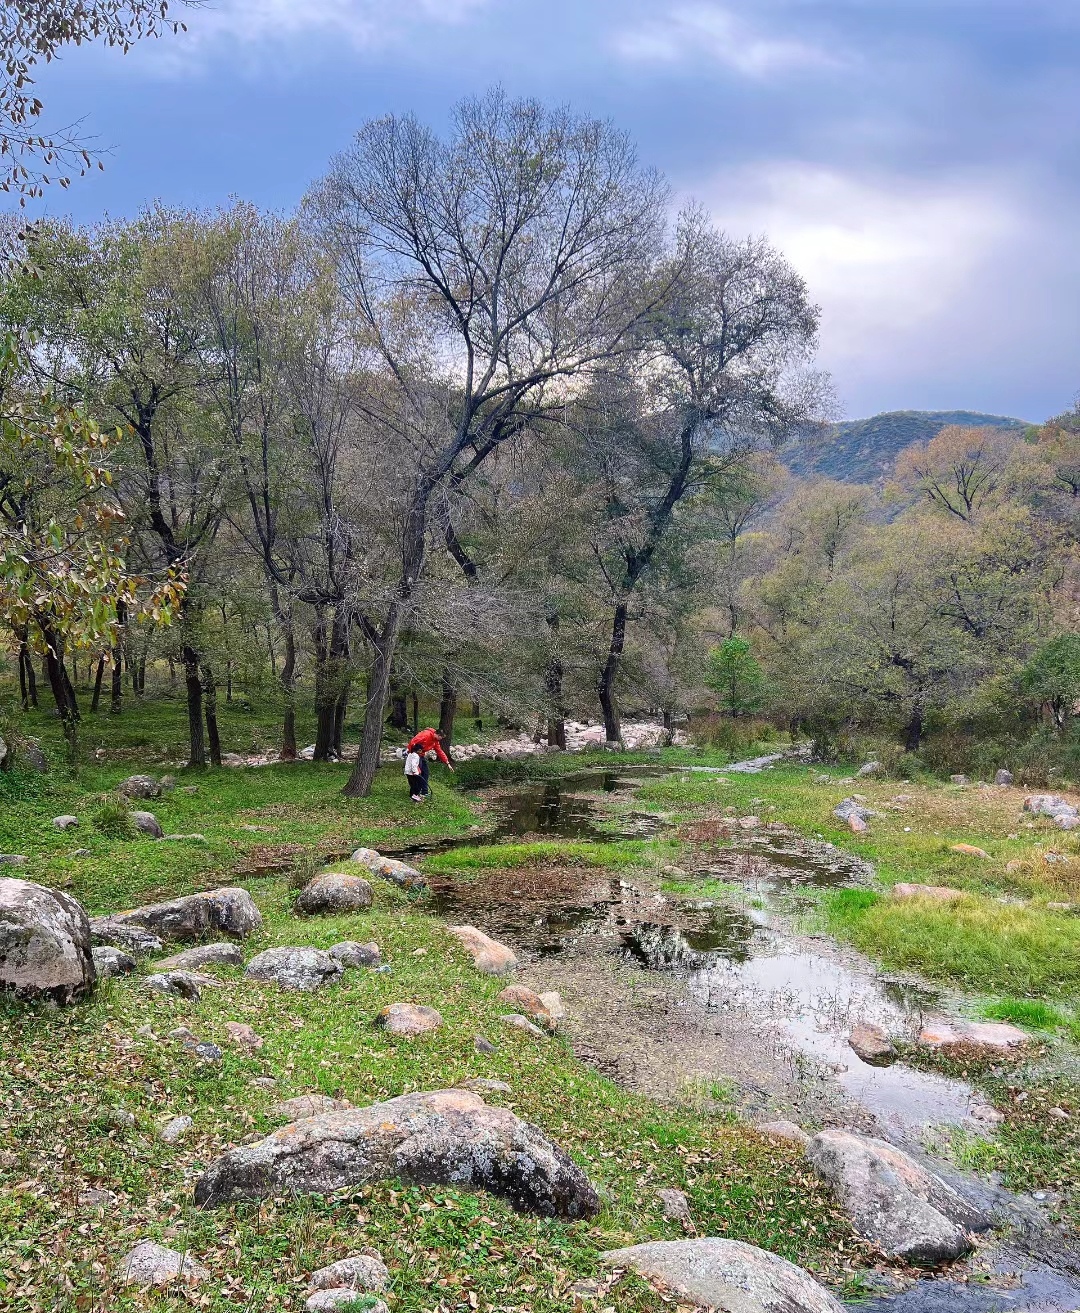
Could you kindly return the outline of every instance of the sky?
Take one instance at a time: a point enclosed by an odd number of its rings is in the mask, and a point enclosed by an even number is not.
[[[189,30],[121,53],[89,47],[69,50],[38,78],[47,128],[81,121],[81,132],[105,153],[105,170],[47,195],[45,209],[83,221],[132,215],[149,202],[212,208],[240,196],[272,210],[291,210],[365,119],[404,110],[443,128],[456,101],[494,85],[611,120],[636,140],[642,161],[665,172],[679,201],[695,199],[731,234],[766,234],[803,275],[822,313],[819,363],[831,372],[842,412],[851,419],[890,409],[973,409],[1037,421],[1071,407],[1080,388],[1080,0],[212,0],[186,11],[172,1]]]

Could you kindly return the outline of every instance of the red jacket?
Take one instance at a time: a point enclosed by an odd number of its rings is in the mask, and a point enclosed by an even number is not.
[[[425,754],[429,751],[434,750],[438,759],[444,764],[451,765],[450,761],[443,749],[435,729],[427,728],[417,733],[410,741],[407,746],[407,751],[415,751],[421,754]]]

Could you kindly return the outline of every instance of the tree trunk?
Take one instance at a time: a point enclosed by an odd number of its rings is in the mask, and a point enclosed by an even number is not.
[[[391,668],[402,624],[401,609],[396,601],[391,604],[383,629],[372,637],[371,645],[373,657],[359,751],[352,773],[344,791],[347,796],[368,797],[378,767],[386,704],[389,692]]]
[[[122,710],[122,656],[120,640],[113,646],[112,654],[110,714],[120,714]]]
[[[25,636],[20,638],[19,656],[20,668],[20,685],[23,709],[38,709],[37,681],[33,661]]]
[[[547,725],[547,741],[550,746],[565,750],[566,746],[565,719],[565,709],[563,705],[563,688],[564,668],[558,651],[559,619],[558,614],[548,614],[547,622],[551,639],[551,650],[546,675],[545,684],[549,710]]]
[[[315,760],[328,761],[335,757],[339,749],[339,703],[345,691],[344,684],[347,669],[348,641],[347,622],[343,614],[344,608],[338,604],[328,625],[325,607],[317,619],[315,629],[315,639],[317,660],[316,677],[316,713],[317,725],[315,749]]]
[[[91,706],[90,709],[91,714],[97,714],[99,707],[100,698],[106,662],[106,658],[105,654],[100,654],[95,674]]]
[[[418,693],[414,687],[411,694],[412,716],[412,724],[411,729],[414,736],[419,732],[419,716]]]
[[[479,698],[474,698],[472,702],[472,718],[477,729],[483,729],[483,724],[481,714],[481,706]]]
[[[343,753],[343,733],[348,705],[351,681],[347,681],[340,693],[335,704],[332,751],[336,760],[341,760]]]
[[[203,691],[199,668],[199,655],[190,644],[185,644],[182,650],[182,659],[184,664],[189,732],[189,757],[188,766],[192,768],[202,768],[206,766],[206,756],[203,723]]]
[[[204,663],[201,668],[201,672],[204,695],[205,716],[211,764],[216,767],[221,767],[221,750],[217,716],[216,683],[210,663]]]
[[[597,687],[598,694],[604,720],[605,736],[608,742],[621,743],[621,729],[614,690],[624,646],[627,616],[627,604],[621,601],[615,607],[608,653]]]
[[[407,692],[399,685],[392,682],[390,688],[390,713],[388,723],[391,728],[401,731],[407,730],[409,722],[408,717]]]
[[[294,761],[297,757],[295,718],[295,692],[296,650],[295,635],[291,614],[280,607],[275,589],[274,606],[284,643],[285,656],[279,679],[283,694],[284,702],[281,757],[282,761]]]
[[[78,756],[77,732],[80,716],[77,701],[64,664],[62,647],[59,640],[47,622],[38,622],[46,647],[44,662],[45,672],[62,723],[69,768],[73,771],[77,770]]]
[[[914,753],[919,750],[923,728],[923,707],[921,701],[917,700],[913,707],[911,716],[906,731],[905,750],[910,753]]]
[[[444,671],[443,677],[438,729],[443,739],[444,748],[449,748],[452,742],[457,706],[458,693],[449,673]]]

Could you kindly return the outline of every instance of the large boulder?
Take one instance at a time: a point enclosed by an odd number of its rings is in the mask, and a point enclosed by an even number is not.
[[[502,975],[517,968],[518,960],[513,951],[505,945],[491,938],[475,927],[466,925],[448,927],[450,933],[456,937],[473,959],[474,965],[482,972],[493,975]]]
[[[583,1170],[539,1129],[504,1108],[490,1106],[474,1093],[456,1089],[408,1094],[364,1108],[318,1116],[287,1125],[260,1142],[231,1149],[205,1172],[195,1186],[195,1203],[206,1207],[295,1193],[329,1194],[379,1179],[396,1178],[411,1184],[440,1184],[491,1191],[521,1211],[568,1219],[594,1216],[599,1210],[599,1197]]]
[[[729,1313],[843,1313],[841,1304],[807,1272],[777,1255],[741,1242],[718,1238],[648,1242],[603,1253],[600,1260],[609,1267],[629,1269],[688,1297],[693,1303]]]
[[[137,969],[137,963],[135,958],[122,950],[112,946],[96,946],[90,949],[99,980],[132,973]]]
[[[825,1130],[814,1136],[806,1148],[807,1159],[820,1177],[830,1185],[857,1233],[888,1256],[914,1264],[932,1266],[955,1260],[972,1249],[971,1231],[986,1229],[989,1220],[944,1181],[896,1147],[884,1141],[839,1130]]]
[[[380,965],[381,955],[379,945],[373,941],[363,944],[353,941],[342,941],[333,945],[326,951],[345,968],[361,969],[366,968],[376,968]]]
[[[403,889],[420,891],[426,887],[425,878],[418,870],[401,861],[383,856],[375,850],[361,847],[352,853],[351,860],[362,865],[373,874],[396,884]]]
[[[161,796],[163,789],[162,784],[151,776],[143,774],[135,774],[122,781],[118,787],[118,792],[126,798],[151,799]]]
[[[192,943],[210,934],[223,934],[242,939],[262,928],[262,918],[250,894],[242,888],[221,888],[161,902],[112,915],[106,919],[110,927],[133,925],[149,931],[162,940]]]
[[[301,891],[296,901],[296,910],[305,915],[352,913],[370,908],[373,900],[372,888],[368,881],[359,876],[335,872],[317,875]]]
[[[1061,829],[1073,829],[1080,826],[1080,810],[1059,796],[1046,794],[1028,796],[1024,801],[1024,810],[1035,814],[1049,816]]]
[[[250,960],[244,975],[249,979],[274,984],[283,989],[304,992],[312,992],[343,975],[343,966],[325,951],[307,946],[283,946],[263,951]]]
[[[165,836],[159,821],[153,813],[147,811],[133,810],[129,812],[130,822],[138,832],[148,835],[152,838],[160,840]]]
[[[90,924],[86,912],[78,901],[69,895],[35,883],[14,878],[0,878],[0,986],[23,999],[48,999],[60,1004],[68,1004],[89,994],[94,988],[97,974],[91,950]]]
[[[243,966],[243,955],[238,945],[230,941],[200,945],[184,950],[154,964],[157,970],[166,972],[176,970],[199,970],[207,966]]]

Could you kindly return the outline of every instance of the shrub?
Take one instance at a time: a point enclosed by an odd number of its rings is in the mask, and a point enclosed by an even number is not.
[[[130,838],[135,833],[128,806],[116,798],[104,797],[91,815],[91,824],[98,832],[107,837],[118,838]]]

